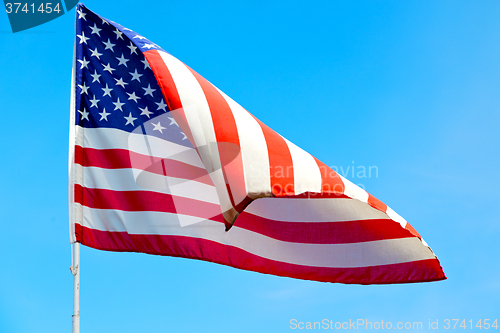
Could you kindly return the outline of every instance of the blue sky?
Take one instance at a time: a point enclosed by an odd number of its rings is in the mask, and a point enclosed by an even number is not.
[[[270,3],[262,1],[178,2],[86,1],[86,7],[147,37],[200,73],[276,131],[341,172],[355,166],[357,173],[345,175],[403,215],[422,235],[440,259],[448,280],[434,283],[376,286],[329,284],[264,275],[200,261],[138,254],[112,253],[82,247],[81,332],[290,332],[290,320],[342,322],[359,319],[397,323],[439,321],[439,331],[444,331],[445,319],[473,320],[474,330],[478,319],[500,319],[499,217],[500,69],[500,3],[496,1],[344,1],[277,1]],[[71,330],[72,290],[71,260],[67,216],[67,179],[70,85],[74,32],[74,8],[70,13],[38,27],[13,35],[5,13],[0,14],[0,98],[1,102],[0,143],[2,154],[0,185],[0,332],[62,332]],[[357,170],[374,166],[378,172],[364,178]]]

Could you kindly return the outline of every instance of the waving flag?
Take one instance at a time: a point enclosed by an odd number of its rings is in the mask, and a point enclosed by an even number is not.
[[[77,9],[75,52],[70,140],[70,240],[101,250],[136,252],[199,259],[263,273],[319,281],[370,284],[434,281],[446,279],[437,258],[418,233],[400,216],[382,202],[347,180],[303,150],[273,131],[201,76],[157,45],[133,31],[97,15],[80,4]]]

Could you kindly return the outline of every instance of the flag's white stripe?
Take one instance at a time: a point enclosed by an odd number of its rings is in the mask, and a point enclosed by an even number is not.
[[[90,208],[74,202],[75,211],[81,211],[84,217],[81,225],[95,230],[117,232],[126,232],[130,234],[167,235],[173,234],[182,235],[182,233],[185,229],[181,227],[180,219],[189,220],[191,225],[206,221],[205,218],[175,213],[145,211],[135,212],[116,210],[100,209]],[[220,232],[224,233],[224,226],[220,223],[211,221],[213,227],[217,227]],[[179,231],[174,231],[179,228]]]
[[[217,147],[209,144],[217,142],[214,128],[209,106],[205,95],[202,88],[195,77],[185,64],[169,54],[162,51],[158,51],[162,59],[169,71],[175,84],[190,129],[197,147],[200,148],[208,145],[207,150],[211,154],[204,156],[204,152],[200,151],[204,163],[209,171],[220,169],[220,162]]]
[[[204,166],[195,150],[191,147],[184,146],[152,136],[126,132],[118,129],[110,128],[83,128],[79,126],[75,126],[76,130],[76,144],[85,148],[104,149],[123,149],[148,156],[155,156],[155,157],[172,159],[204,169]],[[81,135],[85,130],[85,140]]]
[[[153,136],[147,135],[137,132],[128,136],[128,146],[130,151],[139,152],[147,156],[160,157],[183,162],[200,168],[204,168],[203,164],[195,149],[191,147],[187,147],[165,140]],[[131,159],[132,167],[134,167],[134,159]]]
[[[356,199],[366,203],[367,201],[368,203],[369,193],[364,190],[339,174],[339,176],[343,182],[345,187],[344,192],[344,194],[354,199]]]
[[[307,191],[321,193],[322,180],[321,173],[317,164],[313,157],[308,153],[288,140],[283,138],[289,149],[292,158],[294,178],[294,190],[297,195]]]
[[[395,221],[401,224],[402,227],[405,228],[407,224],[407,221],[393,210],[389,207],[387,207],[386,212],[389,217]],[[422,238],[422,242],[424,242],[423,240]]]
[[[84,225],[91,228],[104,231],[126,231],[130,234],[161,235],[174,235],[199,238],[239,248],[255,255],[272,260],[294,264],[319,267],[336,267],[340,268],[359,267],[393,264],[435,258],[431,251],[421,243],[419,239],[414,237],[410,238],[394,239],[346,244],[310,244],[286,242],[277,240],[251,231],[240,228],[236,224],[229,232],[223,232],[223,224],[207,220],[181,228],[177,220],[176,214],[148,212],[128,212],[113,210],[102,210],[83,207],[84,215]]]
[[[151,191],[178,196],[216,204],[219,204],[217,193],[214,186],[194,181],[160,175],[141,170],[129,169],[106,169],[95,167],[83,167],[79,165],[75,165],[75,170],[77,173],[76,183],[87,188],[95,188],[119,191]]]
[[[166,52],[158,51],[163,61],[171,74],[181,101],[188,124],[206,169],[210,172],[212,180],[216,187],[218,192],[222,210],[227,211],[232,210],[232,206],[223,176],[216,137],[210,110],[207,100],[202,88],[196,78],[191,72],[186,65]]]
[[[387,215],[365,203],[355,200],[347,198],[302,198],[298,199],[276,198],[263,198],[253,201],[245,210],[245,212],[272,220],[291,222],[337,222],[374,219],[388,219]]]
[[[215,87],[224,98],[228,104],[234,117],[238,133],[242,158],[246,188],[249,197],[252,198],[267,196],[271,194],[270,167],[267,145],[264,134],[260,125],[245,109],[224,93]]]

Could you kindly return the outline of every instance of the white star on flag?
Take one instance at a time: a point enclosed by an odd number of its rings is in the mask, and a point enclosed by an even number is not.
[[[125,82],[124,83],[123,78],[120,78],[119,80],[115,78],[114,78],[117,82],[116,81],[116,85],[119,85],[123,87],[124,88],[126,87],[124,86],[129,84]]]
[[[87,68],[87,65],[91,62],[87,61],[86,60],[84,56],[83,59],[84,60],[79,60],[81,59],[77,60],[81,63],[81,68],[79,69]]]
[[[156,91],[156,89],[152,89],[150,84],[149,83],[147,88],[142,87],[144,88],[141,88],[145,90],[144,96],[149,95],[152,97],[154,97],[153,94],[154,91]]]
[[[105,50],[110,49],[113,53],[114,51],[113,47],[117,45],[112,43],[111,43],[109,38],[108,37],[108,42],[102,42],[106,47],[105,46]]]
[[[92,105],[91,106],[91,107],[95,107],[98,108],[97,103],[101,100],[96,99],[94,94],[92,101],[91,99],[90,101]]]
[[[84,43],[85,44],[88,42],[86,41],[90,39],[86,37],[85,36],[83,30],[81,35],[78,35],[76,36],[80,38],[80,44]]]
[[[102,110],[104,111],[98,114],[101,115],[100,121],[102,121],[104,118],[104,120],[108,121],[107,116],[111,114],[112,113],[107,113],[105,110],[105,109]]]
[[[160,103],[154,102],[158,105],[158,109],[156,110],[160,110],[160,109],[166,112],[167,112],[165,108],[168,106],[165,104],[163,98]]]
[[[115,106],[114,112],[115,110],[119,110],[123,112],[122,107],[124,104],[125,106],[125,103],[121,103],[119,98],[117,98],[117,102],[113,102],[113,103]]]
[[[129,96],[128,100],[135,100],[133,101],[137,103],[137,99],[141,99],[142,98],[135,95],[135,91],[131,93],[131,94],[127,92],[127,93]]]
[[[143,74],[139,74],[137,71],[137,69],[135,69],[134,73],[130,72],[130,73],[132,76],[132,77],[131,81],[136,80],[140,82],[140,77],[144,75]]]
[[[137,54],[136,48],[137,50],[137,48],[131,41],[129,46],[127,46],[130,50],[131,54]]]
[[[148,117],[149,118],[150,118],[150,114],[153,114],[153,112],[149,111],[147,106],[144,108],[140,108],[140,107],[138,108],[142,111],[140,115],[144,115]]]
[[[86,21],[86,17],[85,19],[86,13],[83,13],[82,10],[77,10],[78,15],[78,19],[82,19]]]
[[[178,128],[179,126],[175,120],[174,118],[169,117],[167,118],[171,121],[169,125],[169,126],[172,125],[176,125]]]
[[[109,62],[107,65],[105,65],[103,70],[107,71],[111,74],[113,73],[111,72],[115,70],[113,67],[112,69]]]
[[[99,53],[96,47],[94,51],[93,49],[91,56],[95,56],[96,57],[100,60],[100,56],[103,55]]]
[[[108,87],[108,85],[106,82],[106,86],[105,88],[101,88],[104,92],[103,97],[107,95],[110,97],[111,97],[110,93],[113,89]]]
[[[99,79],[101,75],[97,73],[97,70],[95,70],[94,74],[90,74],[90,75],[93,79],[92,83],[96,81],[99,83],[100,83],[100,80]]]
[[[90,28],[92,31],[91,35],[92,34],[97,34],[100,38],[100,34],[99,32],[103,29],[98,28],[96,24],[94,22],[94,27],[90,27]]]
[[[88,115],[90,114],[84,109],[83,111],[79,111],[77,112],[81,113],[82,117],[81,115],[81,120],[85,120],[83,119],[89,120]]]
[[[86,86],[85,83],[84,81],[83,85],[79,85],[77,86],[81,88],[81,94],[88,94],[88,89],[90,88]]]
[[[123,34],[122,32],[117,29],[113,32],[116,34],[117,41],[118,39],[122,39],[123,40],[122,34]]]
[[[156,123],[158,124],[151,123],[154,127],[153,131],[156,130],[161,131],[159,132],[163,134],[162,130],[167,128],[161,126],[160,122]]]
[[[127,62],[130,60],[125,58],[124,57],[123,53],[120,58],[118,57],[115,58],[118,60],[119,60],[119,62],[118,66],[123,65],[126,67],[127,67]]]
[[[132,117],[132,116],[131,112],[130,112],[128,117],[124,117],[127,121],[125,125],[127,125],[132,124],[130,125],[134,126],[134,122],[137,118]]]
[[[146,59],[140,61],[144,64],[144,69],[149,68],[150,68],[150,66]]]

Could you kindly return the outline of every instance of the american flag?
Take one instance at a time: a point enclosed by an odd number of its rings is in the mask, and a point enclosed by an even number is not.
[[[317,281],[368,284],[434,281],[446,278],[436,256],[411,225],[386,205],[265,125],[208,81],[157,45],[135,32],[96,14],[79,3],[77,11],[70,136],[69,192],[70,202],[70,240],[93,248],[111,251],[125,251],[199,259],[257,272]]]

